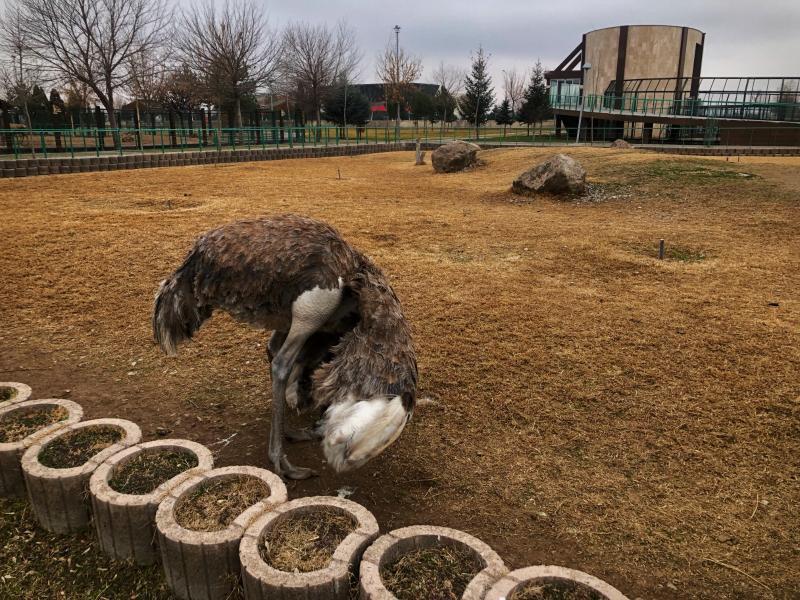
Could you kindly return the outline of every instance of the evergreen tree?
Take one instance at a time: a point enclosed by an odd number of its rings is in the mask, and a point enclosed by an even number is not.
[[[456,100],[446,89],[440,87],[433,99],[434,109],[434,119],[437,119],[444,123],[449,123],[455,120],[455,109],[457,105]]]
[[[528,134],[530,131],[530,125],[534,123],[542,121],[551,116],[552,110],[550,104],[549,93],[544,76],[544,69],[538,60],[531,74],[531,79],[528,86],[525,91],[523,104],[520,110],[520,120],[528,125]]]
[[[330,90],[324,100],[323,107],[323,118],[339,126],[344,126],[346,118],[347,125],[364,126],[370,118],[370,104],[367,98],[353,86],[348,86],[345,90],[345,85],[341,83]]]
[[[460,109],[463,118],[477,127],[485,123],[492,111],[493,101],[493,90],[491,78],[487,71],[488,63],[488,57],[481,46],[473,59],[471,73],[465,77],[465,92]]]
[[[433,121],[435,114],[434,100],[430,95],[418,90],[411,96],[410,105],[412,115],[415,122],[419,120],[428,120]]]
[[[505,131],[505,126],[512,124],[514,122],[509,99],[506,97],[500,105],[495,109],[495,120],[498,125],[503,125]]]

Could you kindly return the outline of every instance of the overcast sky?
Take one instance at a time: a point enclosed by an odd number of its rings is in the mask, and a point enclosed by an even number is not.
[[[601,1],[583,0],[407,0],[391,1],[327,0],[296,0],[280,2],[264,0],[271,24],[280,25],[291,20],[332,23],[343,17],[356,29],[364,57],[361,82],[375,81],[374,62],[376,53],[393,38],[392,27],[396,24],[401,27],[400,39],[402,47],[424,59],[425,71],[421,79],[425,81],[440,60],[465,67],[469,65],[471,51],[481,44],[491,55],[490,64],[497,96],[502,97],[502,69],[526,69],[539,58],[546,67],[553,68],[579,43],[583,33],[597,28],[627,24],[665,24],[695,27],[707,34],[703,63],[703,75],[731,76],[760,75],[800,76],[800,0],[761,0],[754,2],[739,0],[605,0]]]

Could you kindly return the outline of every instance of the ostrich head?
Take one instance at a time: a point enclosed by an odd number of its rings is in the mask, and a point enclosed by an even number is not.
[[[398,438],[413,413],[413,395],[407,391],[400,395],[392,395],[379,396],[364,400],[357,400],[351,396],[343,402],[331,405],[324,414],[319,432],[323,435],[322,447],[328,463],[338,472],[350,470],[361,466],[382,452]]]

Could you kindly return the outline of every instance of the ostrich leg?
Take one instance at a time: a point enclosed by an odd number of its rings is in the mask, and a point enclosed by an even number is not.
[[[269,443],[269,457],[276,473],[290,479],[305,479],[315,474],[310,469],[294,467],[284,454],[283,447],[287,383],[304,344],[313,333],[323,326],[335,311],[340,302],[342,293],[340,288],[328,289],[315,288],[301,294],[292,304],[292,323],[285,340],[273,360],[271,366],[273,399],[272,414],[272,424]]]

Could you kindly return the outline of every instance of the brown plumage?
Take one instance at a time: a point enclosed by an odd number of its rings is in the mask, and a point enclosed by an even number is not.
[[[417,369],[411,333],[398,299],[381,270],[325,223],[294,215],[234,222],[201,235],[179,269],[162,283],[156,297],[153,318],[154,337],[166,352],[174,354],[180,342],[189,338],[216,309],[225,310],[239,321],[274,331],[269,345],[273,385],[273,424],[270,439],[270,457],[278,471],[290,477],[307,477],[307,470],[293,468],[282,454],[283,405],[287,402],[300,410],[314,406],[325,412],[317,428],[298,437],[322,437],[327,460],[339,471],[362,464],[395,440],[413,411],[417,381]]]

